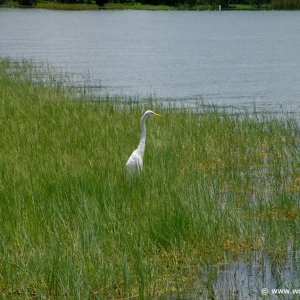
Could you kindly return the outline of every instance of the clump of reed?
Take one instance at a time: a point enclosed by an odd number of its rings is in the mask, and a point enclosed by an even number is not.
[[[299,10],[300,8],[300,1],[298,0],[272,0],[271,2],[271,6],[273,9],[280,10]]]
[[[116,3],[110,2],[108,4],[107,2],[104,6],[105,9],[110,9],[114,10],[115,9],[120,10],[118,9],[125,10],[168,10],[172,10],[176,9],[172,6],[164,5],[158,5],[144,4],[131,2],[131,3],[120,3],[114,2]]]
[[[94,3],[75,3],[77,4],[67,3],[53,2],[39,1],[36,5],[37,8],[48,9],[67,10],[95,10],[99,9],[98,5],[97,5]]]
[[[61,297],[69,299],[80,298],[137,298],[141,299],[164,298],[174,295],[181,297],[192,294],[199,288],[199,273],[203,264],[221,262],[225,252],[265,251],[274,257],[281,258],[290,239],[297,246],[299,225],[299,193],[300,187],[298,122],[288,116],[259,115],[250,113],[232,114],[224,110],[199,104],[196,109],[178,108],[149,100],[137,102],[114,99],[87,99],[83,96],[74,98],[71,90],[63,84],[51,84],[51,74],[46,82],[32,63],[0,60],[0,202],[0,253],[2,294],[8,297]],[[148,119],[147,124],[148,133],[143,173],[130,185],[125,178],[125,162],[138,143],[140,132],[140,118],[145,109],[151,109],[163,115],[162,120]]]

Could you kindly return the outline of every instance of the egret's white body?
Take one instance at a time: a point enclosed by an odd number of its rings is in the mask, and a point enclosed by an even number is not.
[[[145,149],[146,137],[146,127],[145,122],[146,120],[149,116],[162,117],[158,114],[157,114],[150,110],[149,110],[144,113],[144,114],[141,119],[141,127],[142,129],[140,141],[137,149],[133,151],[126,164],[126,169],[128,174],[131,175],[138,175],[141,173],[143,166],[143,158]]]

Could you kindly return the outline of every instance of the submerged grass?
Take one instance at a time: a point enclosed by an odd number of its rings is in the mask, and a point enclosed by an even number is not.
[[[226,252],[263,251],[279,260],[283,258],[289,240],[299,249],[299,211],[300,169],[298,124],[294,118],[251,114],[232,115],[220,109],[199,105],[196,112],[184,107],[180,110],[150,101],[137,103],[103,100],[89,101],[84,98],[74,99],[70,90],[59,84],[50,84],[36,74],[33,81],[34,66],[30,63],[1,60],[0,65],[0,202],[0,279],[3,297],[62,297],[67,299],[84,298],[99,299],[110,298],[143,299],[177,297],[200,293],[199,274],[204,264],[220,262]],[[138,143],[140,132],[139,123],[142,112],[149,108],[163,115],[161,122],[153,119],[147,121],[148,132],[143,174],[135,182],[127,183],[124,171],[126,160]]]

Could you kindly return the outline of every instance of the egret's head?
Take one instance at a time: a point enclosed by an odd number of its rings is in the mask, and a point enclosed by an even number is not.
[[[162,116],[150,110],[148,110],[144,113],[143,117],[155,116],[156,117],[162,117]]]

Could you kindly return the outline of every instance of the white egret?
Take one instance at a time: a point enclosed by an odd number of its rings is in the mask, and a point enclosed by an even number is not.
[[[146,120],[149,116],[162,117],[162,116],[150,110],[147,110],[144,114],[141,119],[141,127],[142,129],[140,141],[137,149],[133,151],[126,164],[126,168],[128,175],[139,175],[142,170],[143,164],[143,158],[145,149],[146,137],[146,127],[145,122]]]

